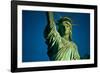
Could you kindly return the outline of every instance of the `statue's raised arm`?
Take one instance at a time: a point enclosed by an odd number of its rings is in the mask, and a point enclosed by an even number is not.
[[[55,50],[59,50],[58,49],[60,46],[59,44],[61,40],[61,38],[56,28],[56,24],[54,20],[53,12],[47,12],[47,17],[48,21],[46,22],[48,22],[45,32],[45,36],[46,42],[48,46],[48,55],[50,59],[50,60],[54,60],[56,58],[53,58],[54,54],[56,54],[57,51]],[[59,47],[57,48],[55,47]]]
[[[50,28],[54,28],[54,30],[56,26],[55,23],[53,13],[54,12],[47,12],[49,24]]]

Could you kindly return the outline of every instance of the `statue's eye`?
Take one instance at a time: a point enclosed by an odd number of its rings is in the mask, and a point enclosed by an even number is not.
[[[69,24],[67,22],[64,23]]]
[[[65,27],[70,27],[68,25]]]

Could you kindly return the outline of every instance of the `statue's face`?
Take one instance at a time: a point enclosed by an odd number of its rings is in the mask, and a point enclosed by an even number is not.
[[[66,34],[70,33],[71,29],[71,23],[70,23],[67,21],[63,21],[63,23],[62,23],[64,27],[64,33]]]

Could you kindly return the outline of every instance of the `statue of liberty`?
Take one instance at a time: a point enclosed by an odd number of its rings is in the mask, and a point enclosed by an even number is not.
[[[50,60],[53,61],[63,61],[67,60],[65,61],[70,60],[78,60],[80,59],[80,55],[79,55],[77,46],[72,40],[72,20],[70,18],[66,17],[64,17],[60,18],[58,22],[56,23],[55,23],[53,15],[53,12],[47,12],[48,24],[45,30],[45,34],[43,35],[45,35],[46,43],[48,46],[48,55]]]

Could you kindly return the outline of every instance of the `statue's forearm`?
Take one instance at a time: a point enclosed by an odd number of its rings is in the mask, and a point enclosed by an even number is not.
[[[53,14],[53,12],[48,12],[49,23],[50,27],[55,27],[55,26],[54,23],[55,25]]]
[[[49,21],[51,24],[54,20],[53,16],[53,12],[48,12],[49,17]]]

